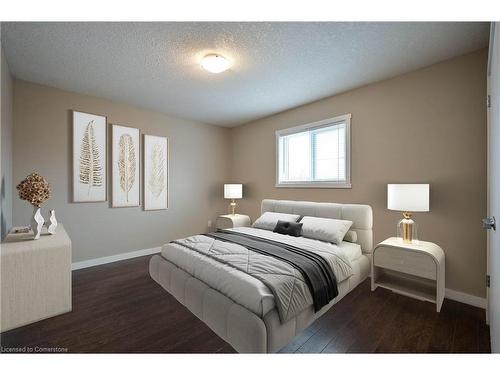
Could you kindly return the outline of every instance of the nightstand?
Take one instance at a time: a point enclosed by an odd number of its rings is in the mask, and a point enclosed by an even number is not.
[[[371,288],[373,292],[379,286],[407,296],[434,303],[439,313],[444,299],[445,287],[445,254],[439,246],[430,242],[420,241],[408,244],[403,242],[401,238],[392,237],[378,244],[373,251]]]
[[[223,229],[239,227],[247,227],[251,225],[251,221],[249,216],[245,215],[237,214],[233,215],[230,214],[226,215],[221,215],[217,218],[216,223],[216,229]]]

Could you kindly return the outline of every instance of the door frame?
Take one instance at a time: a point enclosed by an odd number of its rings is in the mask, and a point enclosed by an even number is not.
[[[495,34],[495,22],[491,22],[490,25],[489,48],[487,67],[487,101],[486,105],[487,109],[487,217],[491,217],[492,213],[490,211],[490,189],[491,169],[490,165],[491,149],[490,141],[491,127],[490,102],[491,102],[490,95],[490,81]],[[490,241],[491,231],[487,229],[487,253],[486,278],[485,283],[490,274]],[[490,288],[486,283],[486,324],[489,325],[490,319],[489,320],[490,306]]]

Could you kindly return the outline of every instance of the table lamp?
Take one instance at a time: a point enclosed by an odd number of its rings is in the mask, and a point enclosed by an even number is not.
[[[429,194],[430,188],[429,184],[387,184],[387,208],[390,210],[403,211],[404,218],[398,223],[398,237],[402,237],[404,243],[410,243],[414,240],[417,240],[417,225],[412,219],[412,212],[429,212]]]
[[[235,199],[241,199],[242,197],[242,184],[224,184],[224,198],[227,199],[231,199],[230,208],[231,215],[235,215],[236,204]]]

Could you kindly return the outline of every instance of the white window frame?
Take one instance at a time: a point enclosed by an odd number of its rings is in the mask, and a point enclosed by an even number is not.
[[[284,129],[278,130],[275,132],[276,136],[276,182],[275,187],[296,188],[351,188],[351,113],[315,122]],[[280,182],[279,177],[280,160],[279,149],[279,142],[280,136],[289,135],[306,131],[335,125],[337,123],[345,123],[346,127],[346,141],[345,145],[346,149],[346,180],[341,182],[333,181],[302,181]]]

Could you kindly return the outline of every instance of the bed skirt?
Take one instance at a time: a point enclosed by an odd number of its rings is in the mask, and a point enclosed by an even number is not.
[[[273,353],[278,351],[287,344],[296,336],[369,276],[370,270],[370,256],[365,254],[352,263],[354,275],[338,285],[339,295],[315,314],[312,306],[282,325],[275,307],[262,318],[247,309],[176,266],[159,255],[155,255],[150,259],[149,271],[152,278],[202,321],[220,337],[227,342],[239,353]]]

